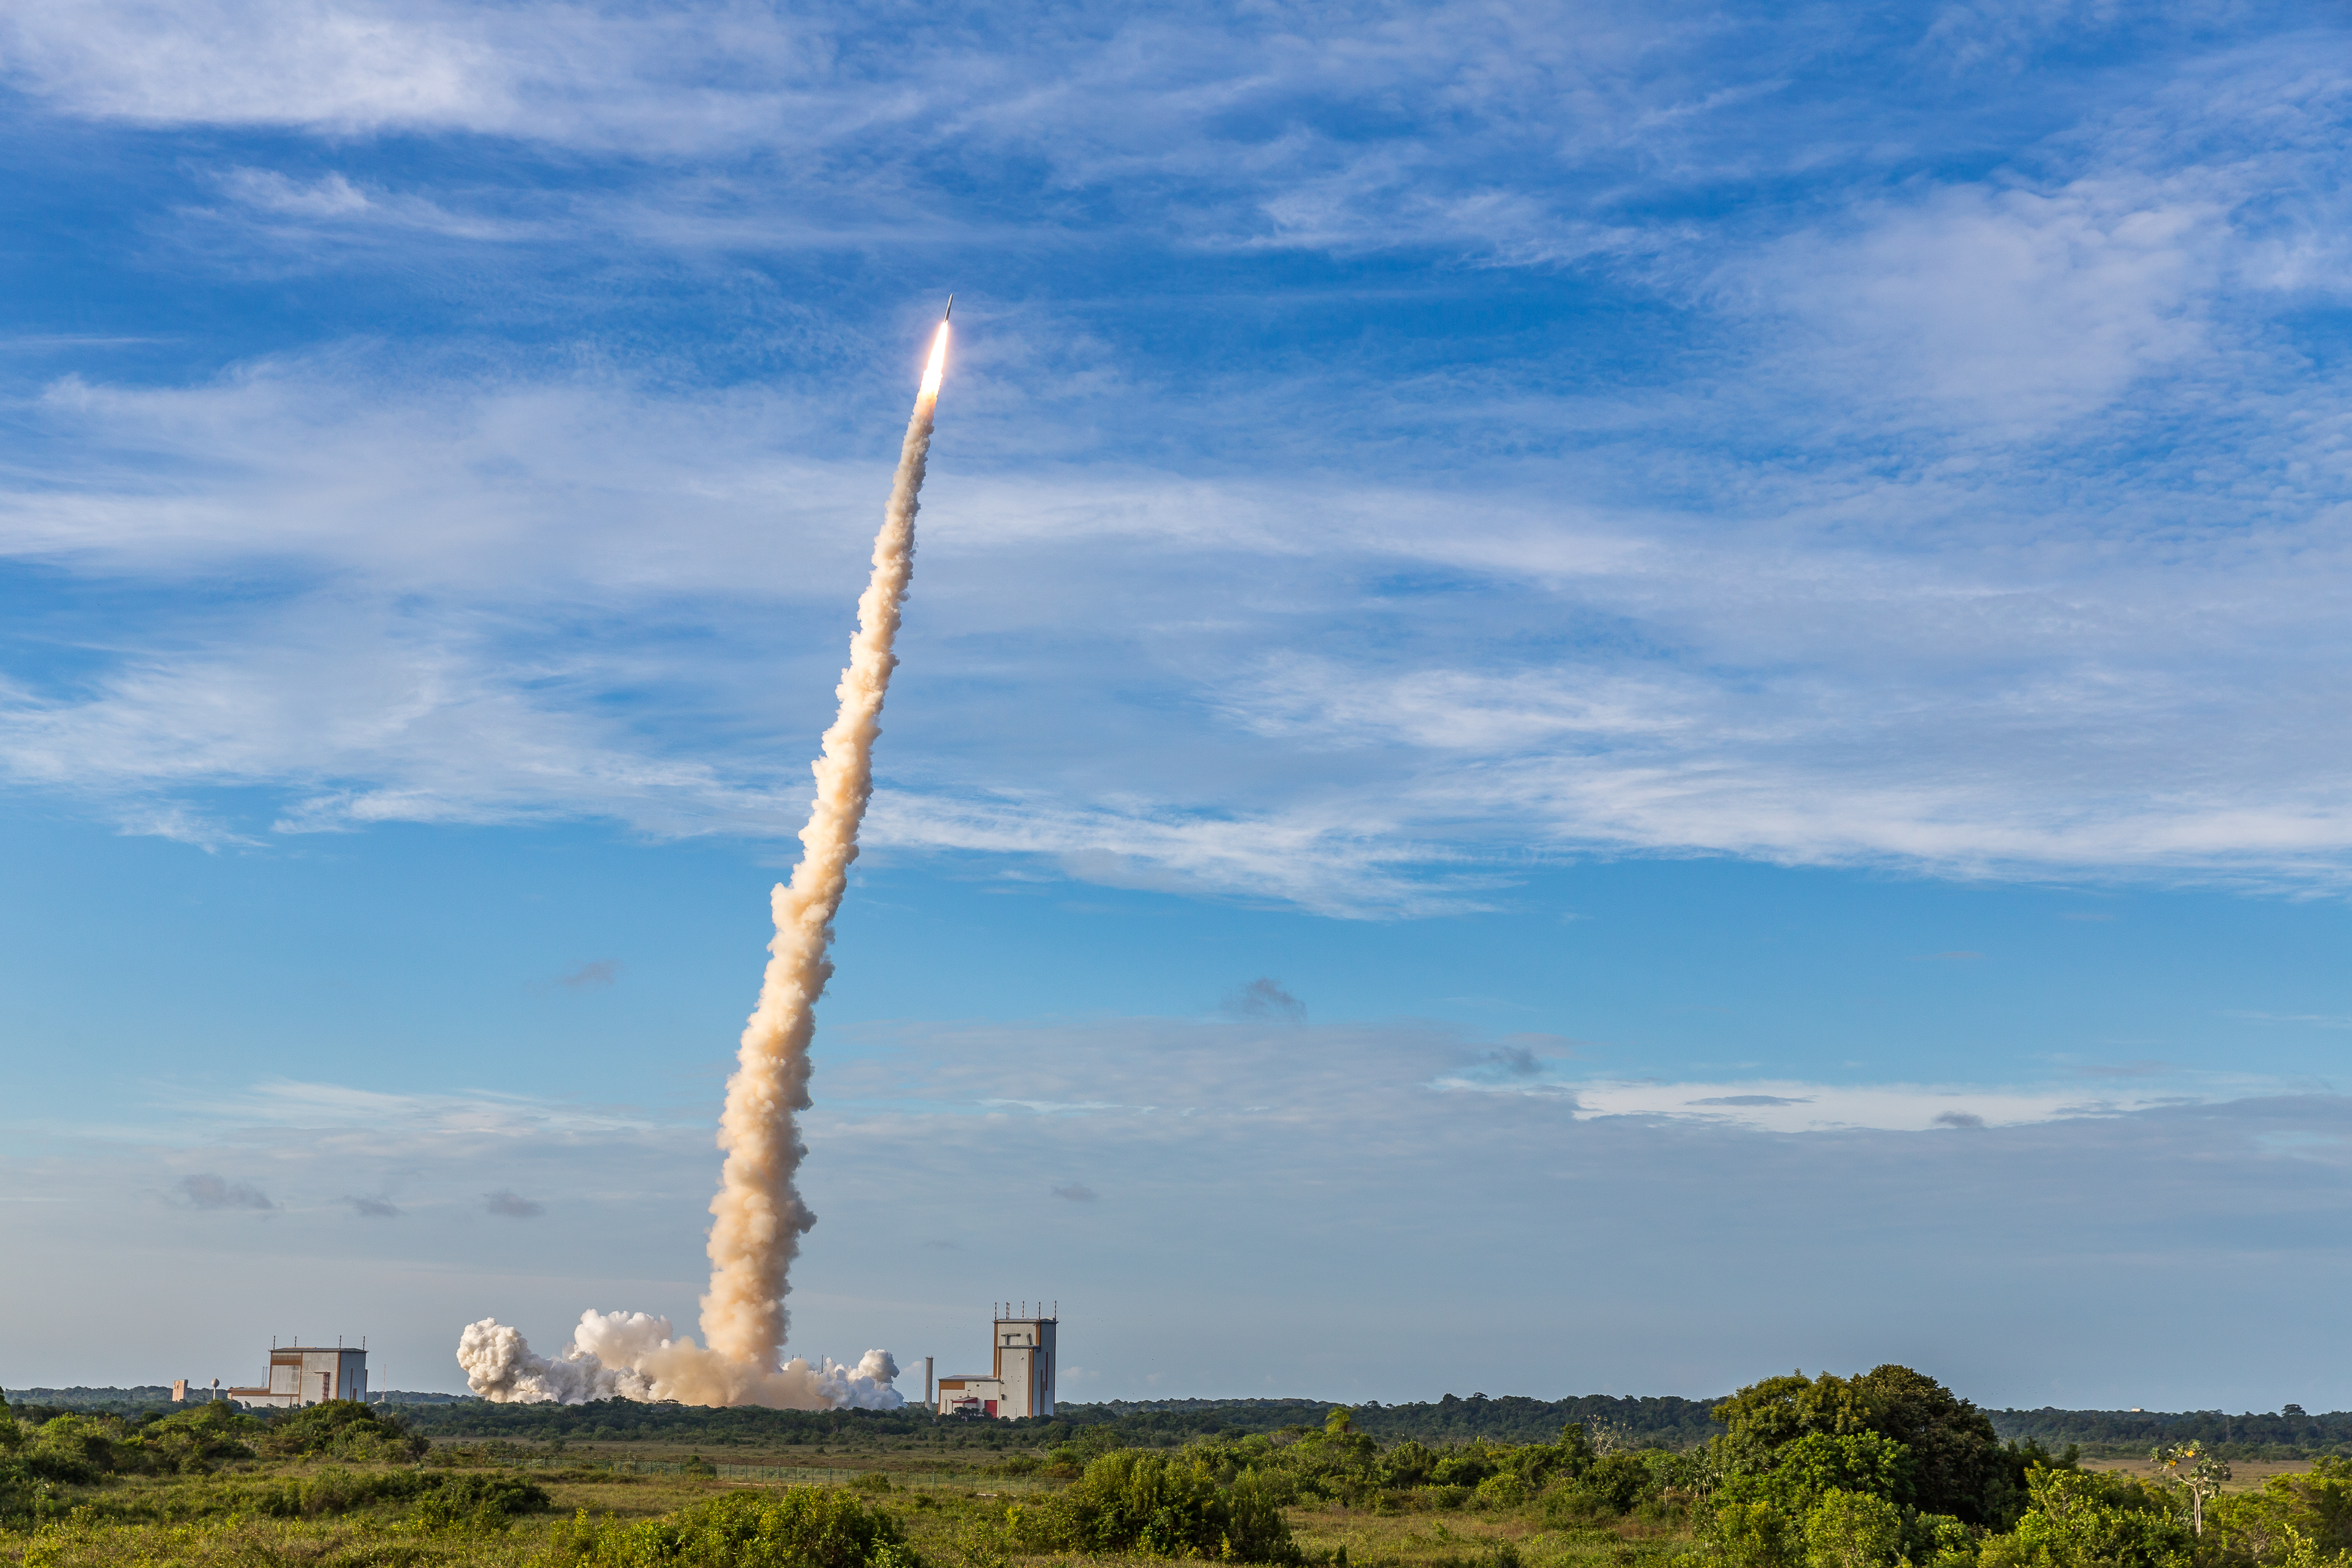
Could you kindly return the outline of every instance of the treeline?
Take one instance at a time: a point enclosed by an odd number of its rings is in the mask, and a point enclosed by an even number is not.
[[[745,1407],[717,1409],[614,1400],[572,1405],[468,1401],[398,1406],[411,1428],[433,1437],[546,1442],[653,1440],[732,1445],[803,1446],[897,1440],[941,1447],[1048,1447],[1086,1434],[1126,1447],[1166,1448],[1207,1439],[1320,1425],[1336,1404],[1301,1400],[1178,1401],[1063,1405],[1055,1417],[1004,1421],[940,1420],[920,1406],[894,1411],[791,1411]],[[1553,1402],[1477,1394],[1420,1404],[1353,1406],[1354,1429],[1383,1442],[1546,1442],[1566,1425],[1580,1424],[1624,1446],[1682,1448],[1702,1443],[1724,1430],[1708,1417],[1706,1404],[1672,1397],[1621,1398],[1599,1395]]]
[[[1382,1405],[1376,1401],[1350,1407],[1353,1429],[1384,1441],[1458,1442],[1473,1438],[1517,1443],[1549,1442],[1565,1425],[1578,1424],[1635,1447],[1686,1447],[1704,1442],[1726,1430],[1708,1414],[1715,1402],[1670,1396],[1621,1397],[1596,1394],[1549,1402],[1518,1395],[1490,1398],[1482,1393],[1465,1398],[1449,1394],[1438,1401]],[[1128,1441],[1141,1442],[1155,1432],[1179,1442],[1220,1432],[1272,1432],[1291,1425],[1319,1424],[1339,1405],[1328,1401],[1261,1399],[1130,1402],[1061,1405],[1061,1418],[1080,1426],[1110,1425]]]
[[[142,1385],[130,1387],[20,1388],[0,1394],[22,1416],[34,1410],[58,1413],[85,1411],[122,1414],[157,1408],[173,1408],[169,1385]]]
[[[1066,1425],[1042,1421],[1004,1422],[939,1419],[928,1408],[911,1407],[897,1411],[802,1411],[746,1407],[710,1408],[613,1399],[580,1405],[491,1403],[485,1401],[394,1406],[408,1429],[436,1440],[493,1439],[520,1442],[659,1441],[716,1446],[874,1445],[889,1439],[947,1448],[1028,1446],[1071,1430]]]
[[[1104,1429],[1124,1446],[1169,1448],[1206,1438],[1320,1424],[1338,1403],[1306,1399],[1202,1399],[1065,1403],[1053,1419],[985,1424],[939,1422],[926,1410],[815,1412],[714,1410],[612,1401],[585,1405],[498,1405],[464,1395],[394,1393],[382,1397],[400,1408],[413,1427],[430,1436],[520,1440],[667,1440],[727,1444],[828,1445],[887,1437],[949,1447],[1050,1447],[1080,1430]],[[1592,1395],[1552,1401],[1476,1394],[1429,1402],[1352,1406],[1353,1428],[1386,1443],[1544,1442],[1572,1423],[1632,1447],[1684,1449],[1704,1444],[1726,1430],[1709,1413],[1715,1400]],[[2142,1453],[2154,1445],[2192,1442],[2225,1460],[2352,1456],[2352,1412],[2305,1414],[2066,1410],[2046,1407],[1985,1411],[2003,1441],[2034,1440],[2048,1447],[2077,1443],[2095,1457]],[[21,1416],[38,1419],[67,1412],[129,1415],[172,1409],[166,1386],[27,1388],[8,1394]]]
[[[2156,1445],[2193,1442],[2220,1458],[2231,1459],[2291,1458],[2352,1454],[2352,1411],[2309,1415],[2297,1409],[2277,1415],[2248,1413],[2233,1415],[2221,1412],[2077,1411],[2045,1408],[2038,1410],[2002,1409],[1987,1413],[2003,1439],[2036,1439],[2046,1445],[2074,1443],[2097,1455],[2116,1452],[2142,1453]]]

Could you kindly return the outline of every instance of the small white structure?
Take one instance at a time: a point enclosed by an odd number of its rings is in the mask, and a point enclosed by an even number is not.
[[[248,1405],[283,1408],[305,1406],[336,1399],[363,1400],[367,1393],[366,1351],[362,1348],[286,1346],[271,1350],[268,1384],[259,1388],[229,1387],[225,1392],[228,1398]]]
[[[993,1316],[992,1373],[943,1376],[938,1382],[938,1411],[941,1415],[966,1414],[1003,1419],[1053,1415],[1055,1407],[1055,1384],[1058,1310],[1050,1315],[1012,1315],[1010,1303],[997,1303]]]

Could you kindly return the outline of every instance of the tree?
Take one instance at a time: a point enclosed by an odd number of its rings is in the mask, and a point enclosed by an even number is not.
[[[2151,1454],[2160,1479],[2182,1490],[2189,1500],[2193,1533],[2202,1536],[2206,1501],[2221,1491],[2222,1484],[2232,1477],[2229,1464],[2204,1454],[2199,1444],[2194,1442],[2157,1447]]]
[[[1853,1380],[1849,1387],[1867,1410],[1867,1427],[1907,1447],[1911,1457],[1911,1500],[1922,1512],[1951,1515],[1971,1524],[2006,1526],[2024,1506],[2022,1489],[1988,1415],[1931,1378],[1902,1365],[1884,1364]]]
[[[1895,1500],[1984,1527],[2006,1526],[2022,1510],[2021,1465],[2000,1443],[1987,1415],[1930,1378],[1901,1365],[1886,1364],[1849,1379],[1828,1373],[1811,1379],[1800,1372],[1751,1384],[1714,1407],[1713,1416],[1730,1429],[1717,1447],[1723,1469],[1733,1476],[1769,1473],[1792,1445],[1810,1439],[1838,1439],[1874,1432],[1909,1453],[1908,1491]]]
[[[1979,1568],[2189,1568],[2194,1544],[2192,1537],[2158,1496],[2127,1480],[2116,1481],[2085,1471],[2041,1468],[2028,1475],[2031,1505],[2012,1533],[1987,1539],[1979,1554]]]
[[[1833,1437],[1817,1434],[1802,1437],[1782,1448],[1779,1463],[1762,1483],[1766,1494],[1793,1513],[1804,1514],[1831,1494],[1868,1495],[1898,1506],[1913,1501],[1915,1461],[1906,1446],[1874,1432],[1859,1432]]]
[[[1743,1450],[1775,1450],[1802,1436],[1815,1433],[1832,1436],[1861,1430],[1869,1426],[1869,1409],[1848,1381],[1827,1373],[1813,1380],[1799,1371],[1788,1375],[1769,1378],[1742,1389],[1712,1408],[1712,1417],[1728,1428],[1727,1443]]]

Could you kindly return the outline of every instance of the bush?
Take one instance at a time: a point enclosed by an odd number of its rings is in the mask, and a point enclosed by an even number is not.
[[[68,1415],[54,1417],[36,1429],[31,1441],[23,1445],[16,1459],[28,1477],[55,1483],[93,1485],[115,1468],[114,1439],[121,1431],[121,1423],[111,1418]]]
[[[24,1528],[42,1509],[52,1488],[30,1475],[12,1458],[0,1454],[0,1528]]]
[[[1497,1471],[1499,1468],[1494,1458],[1485,1451],[1483,1445],[1472,1445],[1439,1458],[1430,1472],[1431,1482],[1437,1485],[1475,1488]]]
[[[1906,1527],[1904,1558],[1920,1568],[1975,1568],[1978,1548],[1976,1532],[1954,1516],[1920,1512],[1908,1521]]]
[[[1983,1568],[2189,1568],[2194,1543],[2188,1526],[2176,1517],[2161,1496],[2133,1481],[2117,1482],[2079,1470],[2036,1469],[2026,1478],[2031,1505],[2013,1532],[1984,1541],[1977,1559]]]
[[[1902,1514],[1892,1503],[1874,1494],[1832,1489],[1823,1495],[1806,1514],[1803,1526],[1806,1568],[1885,1568],[1897,1560],[1906,1530]]]
[[[237,1413],[226,1402],[210,1402],[187,1411],[150,1420],[138,1426],[117,1447],[118,1467],[124,1468],[135,1457],[138,1468],[155,1474],[208,1474],[225,1461],[255,1458],[255,1450],[247,1442],[263,1429],[261,1420]]]
[[[495,1515],[500,1519],[549,1509],[551,1500],[542,1488],[516,1477],[475,1475],[447,1476],[415,1470],[361,1472],[331,1467],[310,1476],[276,1480],[220,1482],[136,1496],[106,1506],[117,1517],[142,1517],[174,1521],[242,1515],[276,1519],[306,1519],[341,1514],[383,1504],[414,1503],[436,1521]]]
[[[1023,1515],[1019,1532],[1047,1547],[1098,1553],[1130,1552],[1155,1556],[1226,1558],[1265,1563],[1290,1563],[1298,1556],[1277,1502],[1254,1472],[1244,1472],[1228,1486],[1220,1488],[1208,1466],[1157,1453],[1120,1449],[1092,1461],[1078,1480],[1032,1515]]]
[[[1769,1500],[1793,1516],[1806,1515],[1822,1499],[1837,1492],[1865,1493],[1899,1505],[1911,1501],[1912,1462],[1908,1448],[1872,1431],[1834,1436],[1810,1434],[1788,1444],[1776,1452],[1772,1468],[1763,1474],[1735,1477],[1723,1489],[1723,1496],[1746,1500]]]
[[[1661,1477],[1672,1470],[1653,1461],[1675,1459],[1676,1456],[1618,1453],[1598,1459],[1577,1479],[1555,1486],[1543,1496],[1545,1521],[1555,1526],[1590,1520],[1618,1517],[1633,1511],[1639,1505],[1656,1499],[1663,1489]]]
[[[1708,1543],[1718,1559],[1731,1568],[1785,1568],[1795,1560],[1800,1542],[1792,1520],[1769,1503],[1732,1501],[1717,1508],[1707,1528]]]
[[[519,1477],[493,1475],[465,1475],[435,1479],[427,1497],[436,1498],[454,1508],[470,1510],[486,1509],[507,1517],[548,1510],[552,1500],[543,1488]]]
[[[356,1463],[408,1463],[422,1458],[429,1446],[427,1439],[410,1431],[399,1415],[356,1401],[340,1400],[320,1403],[273,1418],[258,1436],[254,1446],[267,1457],[285,1458],[321,1458]]]
[[[737,1492],[635,1524],[590,1521],[584,1510],[555,1533],[549,1562],[591,1568],[922,1568],[894,1519],[845,1489],[797,1488],[770,1493]]]

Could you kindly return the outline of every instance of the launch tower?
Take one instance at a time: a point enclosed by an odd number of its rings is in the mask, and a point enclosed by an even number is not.
[[[974,1415],[1003,1419],[1053,1415],[1055,1408],[1055,1381],[1058,1305],[1051,1315],[1013,1315],[1013,1303],[997,1303],[993,1311],[992,1373],[949,1375],[939,1380],[938,1410],[940,1415]]]

